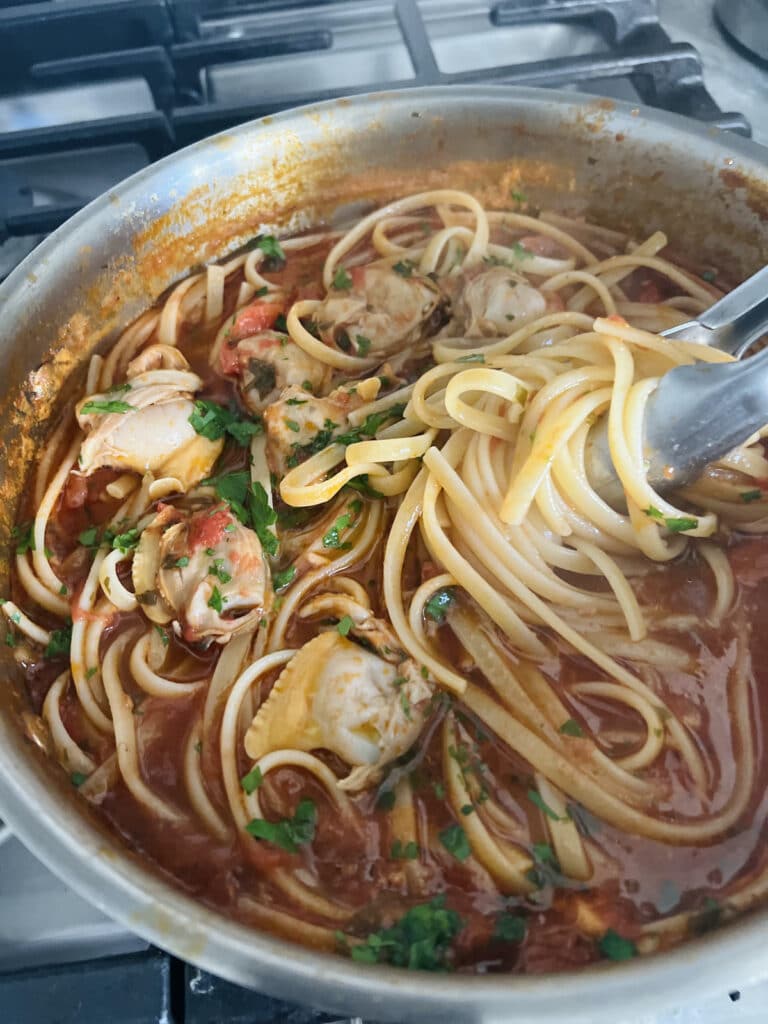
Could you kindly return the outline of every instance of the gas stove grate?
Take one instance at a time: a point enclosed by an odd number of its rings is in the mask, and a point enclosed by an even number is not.
[[[748,135],[750,126],[740,113],[722,113],[704,86],[701,60],[692,45],[673,43],[659,23],[654,0],[505,0],[460,4],[455,0],[173,0],[50,0],[38,4],[0,1],[0,205],[0,243],[11,236],[39,236],[55,228],[89,200],[133,170],[199,138],[294,105],[362,92],[436,84],[499,83],[567,87],[600,93],[609,82],[625,81],[640,101]],[[487,28],[498,32],[564,24],[596,32],[600,42],[592,52],[450,71],[441,68],[431,29],[447,14],[464,14],[472,6],[482,11]],[[362,36],[378,34],[387,43],[372,52],[385,73],[361,83],[325,81],[298,90],[265,88],[264,69],[274,70],[276,60],[327,54],[338,70],[346,58],[345,41],[354,22]],[[70,188],[57,186],[63,176],[57,159],[81,152],[102,170],[101,178]],[[128,164],[95,159],[122,147],[133,152]],[[233,71],[242,76],[228,91],[222,78]],[[250,91],[248,73],[262,63]],[[95,89],[93,109],[83,99]],[[50,110],[52,95],[65,98]],[[391,56],[399,46],[403,51],[401,61]],[[298,74],[291,81],[312,81]],[[76,113],[84,103],[87,116]]]

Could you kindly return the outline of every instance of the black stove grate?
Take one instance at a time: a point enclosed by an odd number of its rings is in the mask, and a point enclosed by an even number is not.
[[[750,129],[742,114],[721,112],[704,86],[701,60],[692,45],[672,43],[659,22],[654,0],[507,0],[488,4],[489,24],[498,28],[562,22],[588,25],[600,32],[605,44],[599,52],[450,73],[440,69],[428,31],[425,3],[409,0],[375,4],[361,0],[113,0],[51,0],[36,3],[0,2],[0,103],[46,89],[97,84],[106,90],[124,80],[143,83],[153,108],[142,112],[24,127],[4,131],[0,116],[0,242],[9,237],[48,233],[123,173],[88,192],[72,194],[34,183],[28,159],[50,157],[88,149],[89,155],[124,144],[136,148],[141,166],[181,146],[244,121],[299,104],[361,92],[434,84],[495,83],[580,87],[608,79],[627,79],[643,103],[684,114],[748,136]],[[363,20],[388,8],[413,66],[413,75],[350,86],[302,88],[278,97],[253,95],[236,103],[217,100],[209,70],[225,64],[328,50],[334,46],[339,11]],[[294,9],[303,11],[298,26]]]

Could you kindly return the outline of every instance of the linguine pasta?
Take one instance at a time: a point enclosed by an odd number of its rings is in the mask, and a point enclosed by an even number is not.
[[[80,400],[66,410],[43,451],[17,526],[14,588],[2,611],[50,752],[80,790],[128,840],[206,902],[246,922],[358,960],[427,969],[547,971],[653,952],[756,904],[768,885],[762,839],[766,814],[764,655],[756,624],[768,601],[766,459],[759,435],[709,468],[695,484],[666,498],[649,487],[644,470],[643,426],[646,403],[662,375],[676,365],[731,357],[659,334],[708,307],[723,289],[673,259],[661,231],[641,240],[561,215],[531,212],[518,197],[510,210],[486,210],[472,195],[445,188],[395,200],[348,227],[280,240],[263,234],[241,253],[187,277],[90,363]],[[589,430],[603,418],[626,503],[617,511],[594,490],[588,471]]]

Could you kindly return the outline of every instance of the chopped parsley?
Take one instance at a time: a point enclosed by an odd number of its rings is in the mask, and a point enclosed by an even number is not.
[[[190,559],[189,557],[185,555],[178,558],[172,561],[170,567],[177,568],[184,568],[189,565]]]
[[[310,442],[303,444],[297,442],[292,444],[292,453],[285,462],[290,469],[299,465],[300,461],[324,450],[333,443],[347,446],[360,440],[365,437],[373,437],[384,423],[389,420],[396,420],[401,418],[405,408],[405,404],[395,404],[382,412],[369,414],[365,421],[359,426],[351,429],[344,433],[334,436],[334,431],[340,428],[338,424],[329,419],[325,420],[323,428],[317,432]]]
[[[86,782],[88,775],[84,773],[80,772],[71,772],[70,778],[72,785],[78,788]]]
[[[345,486],[361,494],[366,497],[374,499],[383,499],[385,495],[373,487],[369,482],[368,474],[362,474],[362,475],[348,482]]]
[[[11,631],[7,631],[5,635],[5,645],[11,648],[16,647],[17,643],[16,639],[14,635]]]
[[[446,613],[455,599],[455,596],[452,588],[445,588],[435,592],[429,600],[425,603],[424,612],[426,616],[441,625],[445,621]]]
[[[524,939],[526,930],[526,919],[519,915],[512,914],[508,912],[504,912],[496,918],[493,936],[494,939],[506,942],[520,942]]]
[[[755,489],[739,493],[741,500],[745,503],[749,503],[755,501],[760,500],[762,496],[762,491],[759,489]]]
[[[300,846],[311,842],[315,834],[317,814],[314,802],[308,799],[302,799],[299,804],[292,818],[273,822],[258,818],[252,819],[246,826],[246,831],[256,839],[267,841],[290,853],[297,853]]]
[[[290,419],[286,418],[284,421],[287,428],[293,432],[299,433],[301,429],[300,425],[297,421]]]
[[[570,820],[568,816],[562,817],[558,814],[546,803],[536,789],[529,789],[526,794],[533,804],[549,818],[554,821],[566,821]]]
[[[267,258],[279,265],[286,263],[286,256],[284,251],[278,240],[270,234],[256,236],[246,247],[252,250],[257,248],[261,250]]]
[[[572,737],[583,737],[584,733],[582,728],[578,722],[575,719],[571,718],[565,721],[559,728],[559,733]]]
[[[344,615],[339,621],[337,625],[337,631],[342,637],[346,637],[348,635],[354,624],[352,618],[348,615]]]
[[[370,339],[365,336],[360,334],[356,334],[355,338],[358,354],[362,356],[367,356],[371,348],[372,343]]]
[[[466,835],[462,827],[456,823],[442,830],[439,834],[439,839],[441,843],[448,852],[460,862],[464,862],[471,854],[471,848]]]
[[[295,566],[291,566],[282,571],[274,573],[272,579],[274,591],[277,592],[285,588],[292,583],[296,576],[297,571]]]
[[[376,801],[376,809],[387,811],[391,811],[394,806],[395,802],[395,791],[392,789],[380,793]]]
[[[362,507],[361,503],[357,498],[348,505],[348,511],[337,518],[329,529],[322,537],[322,543],[323,547],[331,549],[349,549],[351,544],[341,542],[341,536],[350,526],[354,525]]]
[[[522,204],[527,202],[527,196],[523,192],[515,190],[511,190],[510,195],[511,198],[518,203]]]
[[[709,283],[714,282],[717,276],[717,272],[712,269],[707,269],[702,272],[700,276],[705,281]]]
[[[338,290],[349,291],[352,287],[352,279],[347,271],[343,266],[338,266],[335,271],[332,283],[333,287]]]
[[[276,371],[274,366],[266,361],[253,357],[248,360],[248,370],[252,378],[248,381],[247,386],[248,390],[256,390],[262,399],[276,388]]]
[[[95,666],[90,666],[85,673],[86,679],[90,679],[98,673],[98,668]]]
[[[263,485],[259,481],[251,483],[249,474],[245,469],[209,479],[203,482],[214,486],[218,497],[227,502],[232,512],[242,524],[254,530],[267,554],[276,555],[278,548],[278,539],[270,528],[277,521],[277,515],[270,505]]]
[[[392,268],[399,275],[406,278],[411,277],[414,269],[414,263],[409,260],[402,260],[394,264]]]
[[[256,789],[260,788],[263,782],[263,775],[258,765],[240,779],[243,790],[249,795],[253,793]]]
[[[132,528],[122,533],[111,537],[111,544],[112,548],[120,551],[121,553],[126,554],[137,546],[139,542],[141,534],[138,528]]]
[[[35,551],[34,530],[34,524],[32,520],[26,523],[14,526],[11,532],[12,539],[16,541],[16,547],[15,549],[17,554],[24,554],[28,551]]]
[[[203,399],[197,399],[194,403],[194,411],[189,418],[189,422],[198,434],[212,441],[216,441],[227,435],[235,440],[238,445],[245,447],[249,444],[252,437],[263,432],[262,422],[245,419],[217,403]]]
[[[411,705],[409,700],[405,691],[401,690],[399,694],[399,699],[400,705],[407,720],[411,722],[412,718]]]
[[[670,532],[677,533],[689,531],[697,528],[699,524],[697,519],[692,517],[664,517],[662,513],[652,506],[645,510],[645,515],[656,520],[662,521],[666,527]]]
[[[232,578],[231,574],[224,569],[224,558],[216,558],[209,566],[208,571],[208,575],[212,575],[216,578],[223,584],[230,582]],[[185,565],[190,561],[187,557]],[[179,563],[183,560],[179,559]]]
[[[206,605],[218,613],[221,614],[223,610],[224,599],[218,587],[214,586],[210,597]]]
[[[456,358],[456,362],[463,363],[485,363],[485,356],[481,353],[476,353]]]
[[[443,971],[448,969],[447,957],[453,940],[463,926],[463,921],[456,911],[446,908],[444,896],[438,896],[429,902],[412,907],[391,927],[369,934],[365,940],[349,949],[352,959],[361,963],[386,963],[415,970]]]
[[[306,404],[308,400],[300,399],[293,397],[286,400],[286,404],[290,406],[300,406]]]
[[[169,642],[169,637],[167,631],[159,625],[155,624],[154,627],[160,638],[163,646],[168,646]]]
[[[85,403],[81,410],[81,414],[123,414],[134,410],[135,407],[121,400],[109,400],[105,401],[93,400]]]
[[[553,849],[549,843],[533,843],[532,852],[535,860],[541,864],[549,864],[559,870],[558,861]]]
[[[637,953],[637,949],[635,943],[631,940],[620,935],[612,929],[608,929],[598,942],[598,948],[601,954],[606,958],[615,961],[625,961],[634,957]]]
[[[44,650],[44,657],[49,658],[68,656],[70,651],[72,628],[70,625],[63,628],[55,630],[51,633],[50,639]]]
[[[140,540],[141,532],[136,528],[132,528],[120,534],[116,534],[109,528],[104,529],[103,534],[96,525],[84,529],[78,536],[78,543],[86,548],[95,549],[104,544],[108,545],[126,555],[136,547]]]
[[[401,839],[396,839],[393,843],[391,849],[391,859],[412,860],[419,858],[419,845],[414,841],[410,841],[403,843]]]
[[[81,532],[78,537],[79,544],[87,548],[97,548],[100,544],[100,532],[97,526],[92,526],[82,531]]]

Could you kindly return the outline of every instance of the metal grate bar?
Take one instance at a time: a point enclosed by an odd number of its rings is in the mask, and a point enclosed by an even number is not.
[[[208,98],[205,73],[210,67],[332,49],[336,42],[331,10],[338,16],[343,5],[332,0],[302,0],[302,6],[312,8],[312,24],[291,20],[292,0],[47,0],[41,3],[24,3],[0,9],[0,52],[8,55],[0,67],[0,89],[39,88],[92,82],[101,85],[130,77],[147,81],[156,111],[0,134],[0,160],[133,142],[144,148],[149,161],[199,138],[291,106],[365,92],[422,86],[493,82],[545,86],[587,86],[591,80],[627,79],[643,101],[747,136],[751,129],[742,114],[721,112],[705,88],[700,56],[692,46],[672,43],[658,22],[655,0],[500,0],[489,7],[489,24],[498,28],[573,21],[597,27],[607,44],[604,52],[451,73],[440,71],[418,0],[392,0],[392,12],[414,69],[412,78],[383,80],[356,86],[305,88],[277,97],[255,95],[240,102],[214,102]],[[73,212],[71,196],[45,206],[19,209],[18,204],[0,194],[0,235],[50,230]],[[236,29],[206,35],[206,17],[226,26],[226,18],[270,14],[269,28],[238,35]],[[351,12],[364,8],[353,0],[345,5]]]
[[[610,4],[593,0],[505,0],[494,7],[491,13],[491,21],[500,26],[510,26],[542,22],[577,20],[599,25],[607,37],[615,44],[621,43],[641,26],[657,22],[656,0],[614,0]]]

